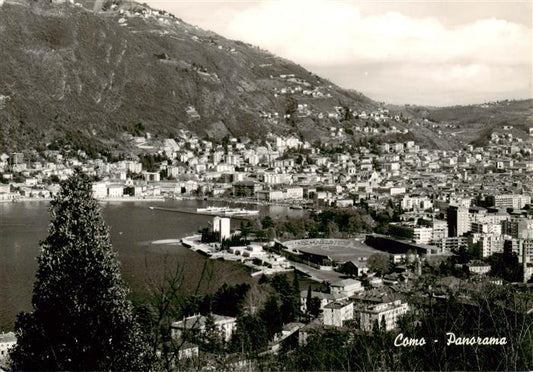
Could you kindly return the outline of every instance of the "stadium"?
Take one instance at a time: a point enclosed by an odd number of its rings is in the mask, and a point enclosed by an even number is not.
[[[340,264],[350,261],[358,261],[365,260],[369,256],[376,253],[383,253],[357,240],[353,239],[305,239],[301,240],[294,240],[282,242],[277,242],[278,247],[299,256],[305,261],[308,261],[317,265],[324,266],[330,266],[333,262]]]

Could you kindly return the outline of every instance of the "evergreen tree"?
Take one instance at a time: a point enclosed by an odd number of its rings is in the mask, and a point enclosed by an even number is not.
[[[299,301],[300,290],[299,275],[297,271],[295,269],[294,273],[293,284],[293,290],[294,294],[298,299]]]
[[[264,350],[268,345],[267,327],[263,319],[258,316],[250,314],[240,314],[237,318],[237,326],[232,338],[230,347],[232,351],[242,353],[250,356],[255,354],[260,351]]]
[[[310,287],[309,285],[307,294],[306,303],[307,314],[315,318],[319,316],[321,304],[320,300],[316,297],[312,297],[312,292],[311,285]]]
[[[312,299],[312,290],[310,285],[309,285],[307,293],[306,302],[306,307],[308,314],[310,311],[310,307]]]
[[[263,309],[259,313],[260,318],[265,322],[267,334],[268,339],[272,339],[276,334],[282,332],[283,323],[277,298],[275,295],[271,295],[267,300],[265,304]]]
[[[214,319],[213,314],[208,314],[205,319],[205,328],[201,335],[200,339],[203,350],[213,353],[219,353],[224,349],[223,340],[223,335],[221,331],[217,328]]]
[[[12,351],[13,368],[17,370],[143,370],[149,368],[145,342],[135,318],[132,305],[126,298],[128,289],[122,280],[116,254],[111,247],[108,228],[104,223],[98,203],[92,196],[92,185],[87,175],[77,171],[74,175],[64,182],[56,198],[51,202],[49,235],[41,244],[42,251],[38,261],[38,267],[32,300],[33,312],[19,314],[15,326],[17,344]]]
[[[321,301],[317,297],[313,297],[309,303],[308,308],[308,310],[309,314],[315,318],[319,316],[320,312],[321,305]]]
[[[277,292],[281,301],[280,309],[282,322],[284,324],[295,321],[299,315],[300,311],[300,303],[299,282],[295,272],[295,277],[292,284],[292,286],[286,274],[277,275],[272,278],[271,285]]]

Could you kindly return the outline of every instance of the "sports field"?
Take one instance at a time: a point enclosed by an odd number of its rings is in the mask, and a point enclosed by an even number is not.
[[[283,245],[291,251],[327,256],[338,262],[344,262],[352,260],[358,260],[362,257],[367,257],[373,254],[381,252],[361,242],[354,239],[305,239],[301,240],[295,240],[283,242]]]

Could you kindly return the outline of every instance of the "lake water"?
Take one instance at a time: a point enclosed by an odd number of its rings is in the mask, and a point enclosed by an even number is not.
[[[148,206],[159,206],[168,208],[195,209],[209,203],[197,201],[167,201],[163,202],[118,202],[102,204],[104,219],[111,229],[111,239],[114,249],[118,252],[123,276],[135,295],[147,294],[151,285],[162,281],[165,274],[175,271],[178,266],[183,270],[184,288],[191,291],[197,286],[206,261],[210,263],[208,274],[200,284],[200,290],[205,293],[216,290],[223,282],[232,283],[251,282],[257,279],[252,279],[244,266],[234,263],[215,260],[210,260],[179,245],[153,244],[155,240],[178,239],[208,226],[213,217],[155,210],[151,210]],[[46,237],[49,221],[48,212],[49,202],[0,203],[0,331],[12,329],[17,312],[31,310],[31,300],[34,278],[37,265],[36,258],[40,252],[39,241]],[[274,218],[289,215],[294,217],[303,216],[303,211],[289,209],[285,207],[261,207],[261,215],[269,214]],[[237,228],[240,222],[232,221],[232,225]]]

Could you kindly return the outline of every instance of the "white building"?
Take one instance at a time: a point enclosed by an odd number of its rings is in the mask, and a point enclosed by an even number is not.
[[[130,161],[124,161],[120,162],[120,164],[125,170],[134,173],[141,173],[142,171],[142,165],[140,162]]]
[[[359,315],[361,329],[368,331],[372,331],[375,323],[377,322],[380,327],[384,327],[386,331],[390,331],[396,327],[398,319],[401,315],[405,314],[409,311],[409,307],[407,303],[402,303],[400,299],[393,302],[375,304],[373,305],[364,305],[355,309],[355,313]]]
[[[502,233],[502,225],[500,224],[494,224],[478,222],[472,222],[471,225],[471,231],[474,233],[483,233],[488,234],[501,235]]]
[[[143,179],[146,181],[152,181],[159,182],[160,180],[160,173],[156,172],[149,172],[146,171],[142,172]]]
[[[217,164],[215,168],[215,171],[219,173],[234,173],[235,171],[235,166],[230,164],[229,164],[219,163],[221,164]]]
[[[286,199],[303,199],[303,188],[301,187],[289,187],[291,188],[287,188],[284,193]]]
[[[503,253],[504,246],[505,240],[502,235],[490,234],[479,234],[479,240],[477,240],[481,243],[482,257],[488,257],[495,253]],[[474,234],[474,237],[477,237],[477,234]]]
[[[494,206],[498,208],[512,208],[515,210],[523,209],[525,205],[531,202],[531,197],[528,195],[503,194],[499,195],[494,195]]]
[[[336,294],[327,293],[312,291],[310,296],[313,298],[318,298],[320,302],[320,309],[323,310],[325,306],[337,300],[345,298],[345,296]],[[304,314],[307,310],[307,300],[308,292],[309,291],[305,290],[300,292],[300,302],[301,310]]]
[[[118,184],[112,184],[107,187],[107,196],[111,198],[119,198],[123,196],[123,193],[124,189],[122,185]]]
[[[432,223],[432,242],[437,242],[448,237],[448,225],[446,221],[442,220],[433,220]]]
[[[256,195],[259,200],[272,201],[276,201],[283,200],[285,196],[282,190],[261,190],[256,193]]]
[[[178,360],[181,360],[194,358],[198,357],[199,353],[199,349],[198,345],[185,342],[181,346],[178,351]]]
[[[419,244],[428,244],[432,241],[433,237],[433,229],[429,227],[415,227],[413,230],[413,239],[414,243]]]
[[[507,221],[502,221],[501,226],[504,234],[512,236],[513,238],[526,239],[533,239],[533,219],[530,219],[521,217],[519,218],[513,218]]]
[[[220,234],[220,240],[227,239],[231,236],[230,225],[230,218],[224,217],[215,216],[213,219],[213,231],[215,232],[219,232]]]
[[[93,197],[97,199],[108,197],[107,196],[107,186],[105,182],[96,182],[92,184]]]
[[[342,327],[344,322],[348,320],[352,320],[354,317],[354,311],[353,302],[349,300],[342,300],[330,303],[324,306],[323,310],[324,320],[324,325],[326,325],[338,327]]]
[[[180,321],[176,321],[171,324],[171,334],[173,338],[180,339],[186,330],[197,329],[202,333],[205,329],[205,324],[208,317],[200,315],[195,315],[186,318]],[[215,326],[219,330],[224,341],[228,342],[231,338],[236,327],[236,318],[216,314],[212,314]]]
[[[433,207],[433,203],[428,197],[422,196],[409,196],[407,195],[402,198],[401,202],[401,206],[405,211],[418,210],[425,210]]]
[[[269,185],[284,184],[292,184],[292,174],[286,173],[281,174],[268,172],[266,172],[262,174],[262,179],[264,183]]]
[[[533,240],[529,239],[516,239],[512,238],[514,239],[509,239],[504,242],[504,247],[514,253],[518,254],[518,259],[520,263],[533,263]]]
[[[9,350],[16,344],[17,340],[15,335],[12,331],[8,333],[4,333],[0,334],[0,367],[2,367],[2,365],[7,359],[9,354]]]
[[[491,266],[480,262],[480,263],[475,262],[468,265],[469,272],[472,273],[480,275],[484,275],[489,273],[491,269]]]
[[[330,287],[331,294],[336,295],[340,295],[348,297],[353,295],[359,292],[364,291],[364,287],[362,286],[360,281],[353,279],[344,279],[331,284]]]

